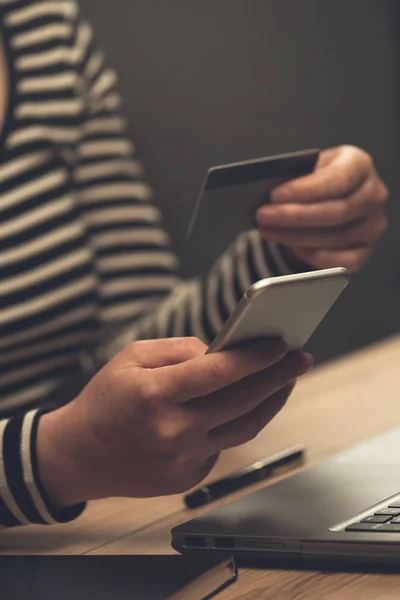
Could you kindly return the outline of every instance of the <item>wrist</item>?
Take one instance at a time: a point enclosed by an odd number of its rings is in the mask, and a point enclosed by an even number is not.
[[[39,477],[50,502],[58,509],[62,509],[90,500],[90,492],[84,477],[85,469],[84,453],[77,438],[77,432],[74,426],[70,404],[57,410],[43,415],[39,420],[36,444]]]

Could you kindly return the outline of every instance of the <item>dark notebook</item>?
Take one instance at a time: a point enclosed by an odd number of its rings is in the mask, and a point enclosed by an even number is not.
[[[0,558],[0,597],[5,600],[181,600],[202,600],[210,598],[237,579],[237,571],[233,559],[220,559],[213,557],[189,557],[174,555],[149,556],[59,556],[33,557],[9,556]]]

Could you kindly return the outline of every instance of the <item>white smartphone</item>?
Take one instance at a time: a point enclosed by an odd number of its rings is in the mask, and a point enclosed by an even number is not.
[[[260,280],[250,287],[208,349],[207,354],[251,341],[272,338],[280,338],[284,340],[290,351],[299,350],[303,347],[346,287],[350,276],[348,271],[342,267]]]

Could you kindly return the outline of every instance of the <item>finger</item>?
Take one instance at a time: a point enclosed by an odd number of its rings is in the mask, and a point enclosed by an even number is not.
[[[316,170],[312,174],[293,180],[275,188],[271,193],[270,198],[272,202],[305,202],[318,202],[350,195],[354,191],[366,180],[373,170],[373,165],[370,156],[357,148],[349,147],[343,147],[332,160],[323,166],[318,165]]]
[[[129,362],[130,366],[133,360],[135,365],[144,368],[155,368],[179,364],[203,355],[207,351],[207,346],[197,338],[193,337],[187,337],[183,338],[173,338],[153,340],[146,340],[135,342],[128,347],[120,354],[120,358]]]
[[[255,438],[278,413],[282,409],[290,395],[296,383],[292,383],[280,390],[260,404],[252,411],[244,416],[221,426],[215,429],[209,434],[210,447],[210,453],[223,450],[241,445]]]
[[[194,486],[190,486],[192,487],[197,486],[201,481],[206,478],[212,469],[213,469],[219,458],[219,453],[213,453],[205,459],[200,468],[201,469],[197,469],[196,477],[197,481],[194,482]],[[185,486],[187,487],[181,491],[187,491],[189,487]]]
[[[309,264],[318,269],[325,269],[339,267],[345,267],[349,272],[354,273],[361,269],[365,265],[373,251],[373,247],[371,246],[362,247],[338,251],[322,250],[318,251],[300,248],[302,249],[294,250],[296,255],[300,260]]]
[[[240,347],[204,355],[174,366],[166,367],[159,369],[158,374],[162,379],[162,383],[166,393],[172,398],[179,402],[185,402],[194,398],[208,395],[220,389],[228,386],[270,366],[283,357],[288,349],[282,340],[270,340],[261,342],[256,342]]]
[[[310,355],[300,352],[295,352],[288,355],[280,361],[269,368],[246,378],[239,382],[212,394],[206,398],[199,398],[190,403],[188,407],[196,412],[198,422],[202,422],[207,430],[211,430],[219,426],[232,421],[252,411],[264,400],[288,385],[310,369],[314,362]]]
[[[374,244],[383,234],[387,227],[387,220],[385,216],[372,214],[370,217],[359,222],[341,227],[331,228],[300,229],[280,228],[260,228],[260,233],[266,240],[286,245],[286,246],[300,248],[305,247],[311,249],[339,249]]]
[[[219,453],[210,454],[204,459],[204,455],[207,451],[207,446],[205,449],[201,448],[201,452],[190,465],[186,464],[183,467],[181,473],[174,472],[170,478],[171,486],[166,492],[168,494],[174,494],[187,492],[188,490],[198,486],[208,475],[215,465],[219,457]]]
[[[377,178],[369,177],[358,190],[348,197],[308,204],[293,203],[286,203],[264,206],[259,209],[256,215],[257,224],[261,227],[303,228],[340,226],[345,224],[349,224],[383,208],[388,196],[388,191],[382,182]]]

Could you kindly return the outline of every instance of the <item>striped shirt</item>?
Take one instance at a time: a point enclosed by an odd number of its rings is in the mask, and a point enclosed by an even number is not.
[[[6,526],[71,520],[81,511],[74,507],[61,513],[51,507],[39,479],[35,451],[36,428],[40,415],[36,409],[57,396],[68,375],[81,365],[90,363],[94,370],[135,339],[194,335],[208,342],[214,337],[246,289],[254,280],[290,271],[276,248],[263,242],[256,231],[245,232],[218,261],[206,277],[185,282],[179,279],[177,258],[170,249],[170,241],[131,141],[126,138],[114,71],[107,67],[102,52],[95,46],[90,26],[81,20],[75,0],[0,0],[2,35],[8,70],[9,100],[1,138],[0,185],[0,410],[4,418],[0,423],[0,524]],[[11,410],[22,414],[7,418]]]

